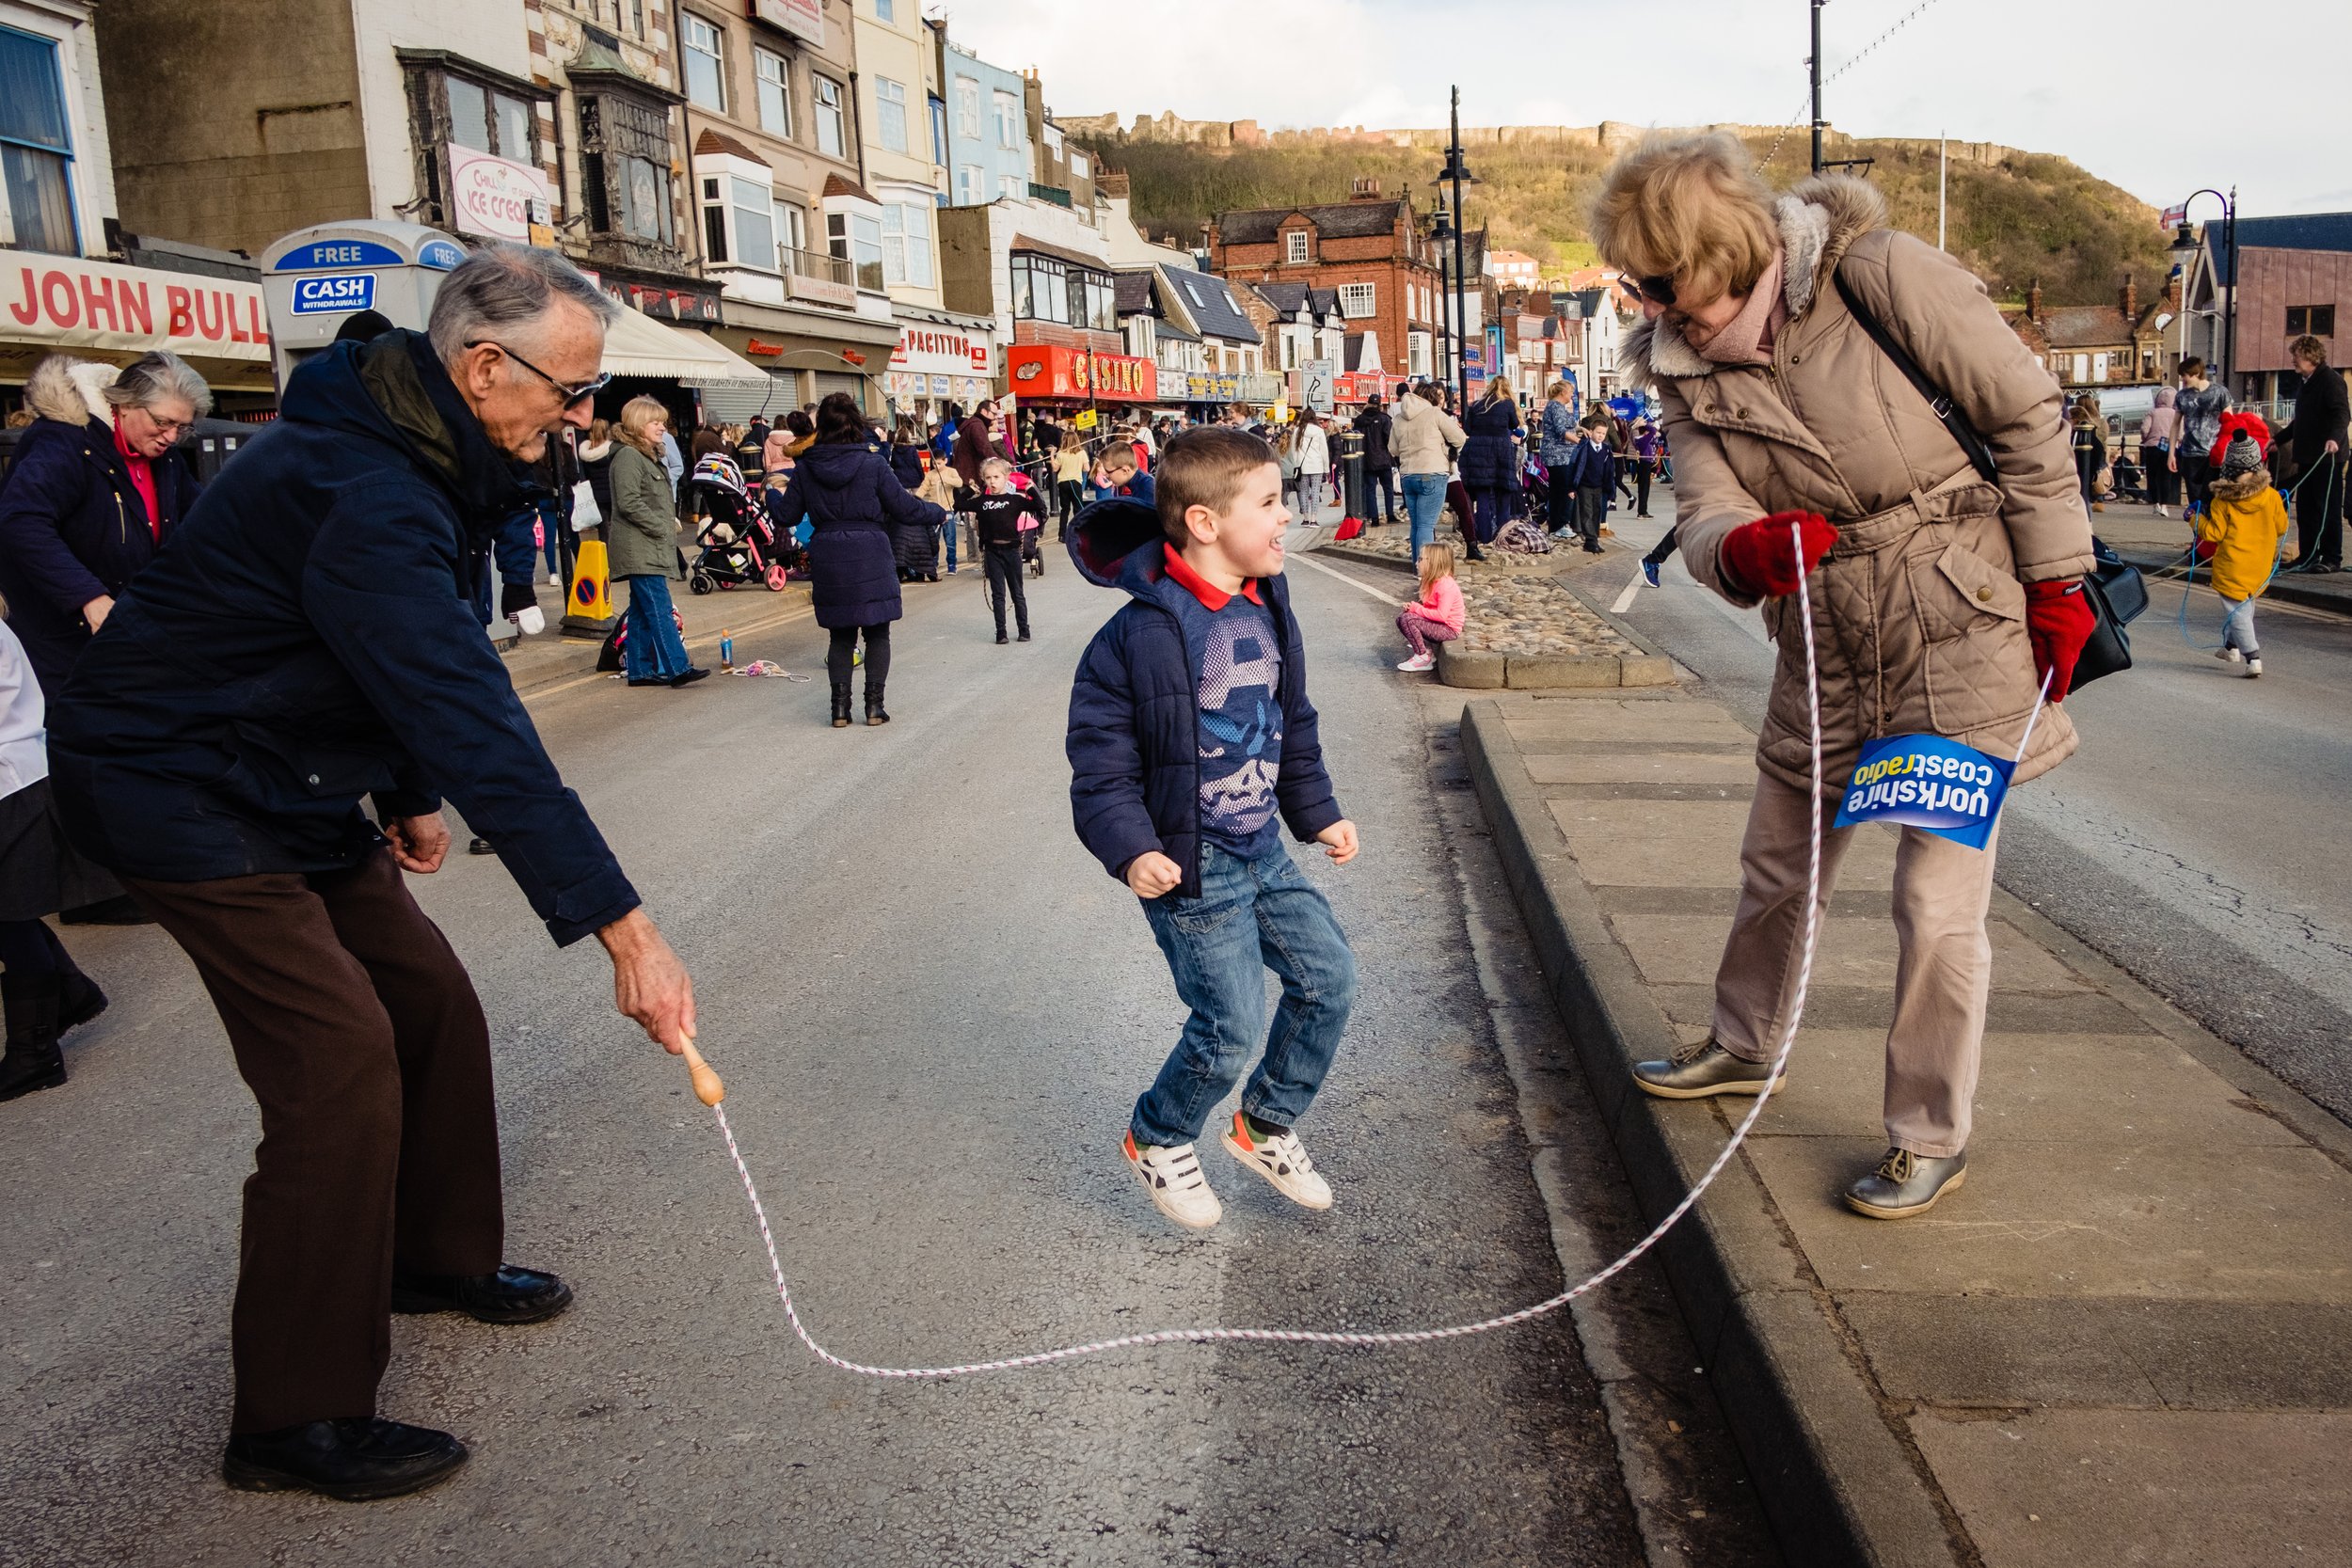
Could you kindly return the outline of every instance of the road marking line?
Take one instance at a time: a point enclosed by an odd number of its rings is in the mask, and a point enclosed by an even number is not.
[[[1314,561],[1305,554],[1287,557],[1294,563],[1307,566],[1350,585],[1388,605],[1401,607],[1406,601],[1386,594],[1346,573]]]
[[[536,688],[520,697],[526,707],[543,699],[577,689],[585,685],[612,678],[610,673],[593,671],[556,683]],[[727,628],[737,640],[813,616],[813,605],[804,605],[799,609],[750,623],[740,628]],[[685,640],[685,646],[691,651],[697,646],[714,647],[720,640],[719,633],[713,632]]]

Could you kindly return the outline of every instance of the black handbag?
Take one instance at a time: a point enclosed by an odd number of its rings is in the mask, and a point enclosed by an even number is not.
[[[2126,562],[2093,536],[2094,569],[2082,579],[2095,626],[2078,658],[2069,692],[2104,676],[2131,669],[2132,660],[2126,625],[2147,608],[2148,593],[2139,570]],[[1849,286],[1840,268],[1833,271],[1833,281],[1850,314],[1930,405],[1979,474],[1988,483],[1998,483],[1998,470],[1989,446],[1947,395],[1933,383]]]

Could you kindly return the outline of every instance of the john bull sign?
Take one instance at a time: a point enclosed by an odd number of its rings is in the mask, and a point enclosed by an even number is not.
[[[60,257],[42,257],[33,263],[0,267],[0,339],[64,349],[87,348],[136,352],[156,349],[215,358],[267,361],[270,342],[267,309],[259,284]]]
[[[1867,743],[1845,790],[1834,826],[1841,829],[1867,821],[1915,827],[1976,848],[1983,848],[1998,817],[2014,764],[1941,736],[1907,734]]]

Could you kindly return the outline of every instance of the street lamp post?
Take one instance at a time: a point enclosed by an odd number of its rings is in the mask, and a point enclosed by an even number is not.
[[[1440,288],[1435,294],[1439,339],[1434,368],[1437,381],[1452,381],[1454,374],[1454,349],[1451,314],[1444,289],[1445,273],[1441,248],[1438,269],[1440,274]],[[1454,237],[1453,219],[1441,195],[1433,214],[1429,240],[1440,248]]]
[[[2225,390],[2232,389],[2233,378],[2235,296],[2239,287],[2235,187],[2226,195],[2210,187],[2195,191],[2181,205],[2182,218],[2170,247],[2171,254],[2185,261],[2199,251],[2201,246],[2187,219],[2187,210],[2199,196],[2213,195],[2222,205],[2224,266],[2229,298],[2220,309],[2220,334],[2221,384]],[[2185,317],[2188,309],[2185,286],[2183,310]]]
[[[1442,178],[1451,181],[1454,205],[1452,291],[1454,315],[1455,372],[1457,408],[1467,410],[1467,318],[1464,287],[1465,250],[1463,237],[1467,217],[1462,193],[1465,182],[1476,182],[1465,165],[1459,127],[1459,88],[1451,88],[1451,138]]]
[[[1823,169],[1823,136],[1821,56],[1821,9],[1827,0],[1810,0],[1811,49],[1809,59],[1811,111],[1811,172],[1818,176]]]

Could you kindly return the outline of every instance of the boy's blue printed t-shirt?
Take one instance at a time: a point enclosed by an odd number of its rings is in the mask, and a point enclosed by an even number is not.
[[[1167,553],[1170,577],[1189,592],[1173,596],[1194,662],[1198,707],[1200,828],[1205,840],[1240,858],[1256,859],[1278,847],[1280,836],[1276,792],[1284,735],[1279,693],[1280,648],[1272,618],[1249,583],[1241,594],[1226,595],[1199,577],[1171,547]]]

